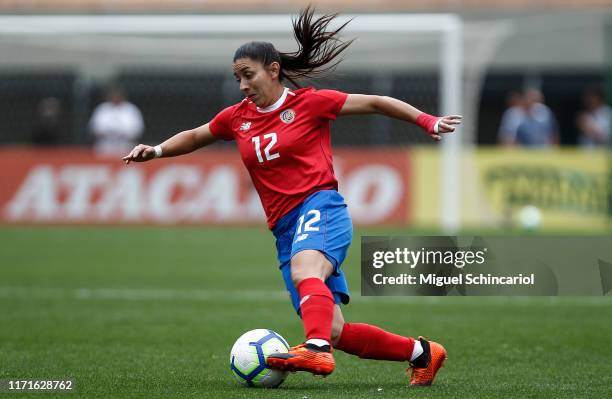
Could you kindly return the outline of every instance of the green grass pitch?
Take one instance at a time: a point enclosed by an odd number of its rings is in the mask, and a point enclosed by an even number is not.
[[[363,298],[359,296],[359,234],[400,234],[402,230],[359,230],[345,266],[354,299],[344,310],[347,321],[373,323],[395,333],[433,337],[446,345],[450,356],[433,387],[410,389],[404,371],[406,364],[364,360],[336,351],[337,370],[325,380],[305,374],[292,374],[278,390],[260,390],[241,387],[234,380],[228,365],[229,350],[235,339],[245,331],[254,328],[272,328],[294,345],[302,341],[302,327],[283,291],[282,279],[276,265],[272,235],[263,228],[128,228],[58,227],[30,228],[0,228],[0,379],[48,379],[75,378],[77,392],[73,395],[53,393],[28,395],[32,397],[140,398],[399,398],[608,398],[612,389],[612,298]],[[26,398],[27,394],[4,393],[5,397]]]

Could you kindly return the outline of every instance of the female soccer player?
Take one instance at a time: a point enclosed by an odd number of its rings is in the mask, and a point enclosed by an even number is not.
[[[343,198],[338,192],[338,183],[333,171],[330,138],[330,122],[338,116],[361,114],[380,114],[414,123],[421,127],[435,140],[441,140],[441,134],[453,132],[462,117],[455,115],[440,117],[428,115],[400,100],[383,96],[352,94],[331,90],[316,90],[310,87],[293,90],[284,86],[285,79],[297,86],[295,80],[302,77],[312,77],[329,70],[338,64],[335,58],[351,44],[339,41],[338,35],[346,24],[335,30],[327,30],[335,14],[314,18],[314,12],[309,6],[293,22],[294,34],[300,49],[293,53],[280,53],[268,42],[249,42],[237,49],[233,59],[233,72],[245,98],[239,103],[224,109],[209,122],[199,127],[178,133],[158,146],[138,145],[123,160],[127,163],[148,161],[155,158],[176,156],[192,152],[219,139],[236,141],[242,158],[262,202],[269,226],[275,237],[280,268],[294,307],[303,320],[306,341],[284,354],[270,355],[266,361],[271,368],[325,375],[332,373],[335,367],[332,347],[363,358],[408,362],[412,370],[410,385],[430,385],[446,357],[446,350],[438,343],[396,335],[371,325],[345,322],[339,305],[349,303],[349,294],[344,274],[341,267],[352,239],[352,223]]]

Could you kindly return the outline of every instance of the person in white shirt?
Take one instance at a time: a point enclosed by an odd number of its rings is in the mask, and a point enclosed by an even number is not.
[[[118,155],[127,152],[136,145],[138,139],[142,136],[144,129],[144,124],[141,112],[136,106],[126,100],[123,90],[119,86],[114,86],[109,90],[107,101],[102,103],[96,107],[89,122],[89,129],[94,137],[94,148],[96,152],[101,155]]]
[[[599,90],[589,90],[584,95],[583,99],[585,107],[585,111],[578,114],[577,123],[580,132],[579,143],[583,148],[594,148],[600,146],[609,146],[612,142],[611,138],[612,132],[612,108],[606,104],[603,93]]]

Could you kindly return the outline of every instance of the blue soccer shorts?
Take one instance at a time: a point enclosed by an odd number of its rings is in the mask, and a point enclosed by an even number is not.
[[[292,210],[278,221],[273,230],[276,239],[277,255],[284,281],[293,305],[299,316],[299,295],[292,281],[290,268],[291,258],[297,253],[304,250],[317,250],[324,254],[334,268],[332,275],[325,282],[332,293],[337,304],[348,304],[350,297],[345,276],[341,266],[345,258],[352,239],[352,223],[343,197],[335,190],[323,190],[315,193],[306,198],[303,203]]]

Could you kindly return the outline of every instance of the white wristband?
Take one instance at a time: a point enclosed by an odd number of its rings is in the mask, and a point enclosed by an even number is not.
[[[155,154],[155,158],[158,158],[162,156],[162,150],[161,145],[156,145],[154,148]]]
[[[439,124],[442,118],[440,118],[442,117],[438,118],[435,124],[434,123],[433,131],[435,134],[439,134]]]

